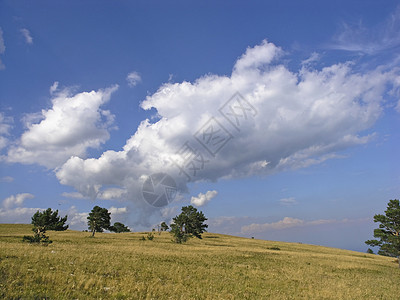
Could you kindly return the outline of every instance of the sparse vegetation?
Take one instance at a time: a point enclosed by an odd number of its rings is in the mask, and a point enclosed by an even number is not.
[[[398,268],[394,258],[350,251],[303,244],[276,242],[242,238],[217,234],[203,233],[203,240],[191,239],[185,244],[171,243],[169,233],[164,232],[151,242],[144,243],[138,240],[144,233],[123,233],[119,234],[97,233],[95,239],[90,238],[87,233],[70,230],[52,233],[53,244],[46,247],[34,247],[21,242],[21,237],[30,232],[30,225],[16,225],[0,224],[0,298],[7,299],[210,299],[397,299],[400,292],[400,279]],[[280,248],[279,252],[271,248]]]

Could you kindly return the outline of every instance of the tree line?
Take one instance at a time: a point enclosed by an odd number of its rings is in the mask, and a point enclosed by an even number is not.
[[[171,233],[174,237],[174,242],[179,243],[186,242],[189,238],[194,237],[201,239],[201,234],[205,232],[208,225],[204,223],[207,219],[201,211],[199,211],[191,205],[182,207],[182,212],[174,218],[170,225],[171,229],[165,222],[160,223],[161,231],[168,231],[169,228]],[[58,215],[58,210],[53,211],[50,207],[42,212],[38,211],[32,216],[31,220],[33,236],[24,236],[23,241],[45,245],[53,243],[46,234],[47,230],[62,231],[67,230],[70,225],[66,225],[68,215],[62,217]],[[126,232],[130,232],[130,229],[122,223],[116,222],[111,226],[111,213],[105,208],[95,206],[88,215],[87,220],[88,228],[93,238],[96,232],[102,232],[106,230],[117,233]]]
[[[396,199],[389,201],[385,214],[376,214],[374,217],[374,222],[380,223],[378,228],[374,230],[374,237],[377,239],[367,240],[365,243],[370,246],[375,247],[379,247],[378,254],[398,258],[400,268],[400,201]],[[175,243],[184,243],[190,238],[195,237],[201,239],[203,234],[208,226],[205,222],[207,219],[203,213],[191,205],[182,207],[180,214],[173,218],[170,226],[164,222],[160,223],[161,231],[168,231],[169,229]],[[67,230],[70,225],[66,225],[67,219],[67,215],[61,218],[58,214],[58,210],[54,211],[50,208],[41,212],[39,210],[32,216],[33,236],[24,236],[22,240],[32,243],[39,243],[45,245],[53,243],[46,234],[47,230],[62,231]],[[96,232],[102,232],[105,230],[118,233],[123,232],[130,232],[130,229],[122,223],[116,222],[111,226],[111,213],[105,208],[95,206],[89,214],[87,218],[88,222],[88,228],[94,238]],[[372,249],[368,249],[367,253],[373,253]],[[153,235],[147,238],[153,240]]]

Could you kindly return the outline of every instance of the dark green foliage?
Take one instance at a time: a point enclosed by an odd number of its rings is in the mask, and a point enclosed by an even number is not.
[[[373,250],[370,248],[368,248],[366,252],[370,254],[374,254]]]
[[[169,227],[166,223],[167,222],[162,222],[161,225],[161,231],[166,231],[170,228]]]
[[[113,225],[109,227],[109,231],[119,233],[126,232],[130,232],[130,229],[122,223],[118,222],[115,222],[114,225]]]
[[[154,234],[151,232],[147,234],[147,239],[149,240],[153,240],[154,238]]]
[[[276,246],[272,247],[270,247],[266,249],[275,250],[277,251],[282,250],[278,247],[274,247]]]
[[[30,223],[36,227],[45,227],[46,230],[48,230],[63,231],[68,229],[68,225],[65,225],[65,224],[67,220],[67,214],[65,217],[61,218],[58,214],[58,210],[54,211],[53,212],[51,208],[48,208],[48,209],[42,212],[38,211],[32,216],[32,222]]]
[[[204,223],[207,219],[202,212],[198,212],[191,204],[190,206],[182,207],[182,213],[174,218],[173,217],[173,222],[171,225],[171,229],[170,233],[174,235],[175,241],[176,243],[180,243],[185,242],[191,237],[196,237],[202,239],[201,234],[206,231],[208,225]]]
[[[41,244],[45,246],[53,242],[49,239],[49,237],[45,235],[45,232],[36,232],[35,231],[34,236],[24,236],[23,239],[24,242],[34,243]]]
[[[377,254],[393,257],[399,257],[400,255],[400,204],[399,200],[395,199],[389,201],[385,215],[380,214],[374,215],[374,222],[379,222],[379,228],[374,230],[374,234],[375,240],[369,240],[365,242],[366,244],[374,247],[376,246],[381,247]]]
[[[33,226],[32,230],[35,234],[32,236],[24,236],[23,241],[31,243],[35,243],[45,245],[52,243],[48,236],[45,234],[47,230],[65,231],[69,226],[65,224],[67,220],[67,216],[61,218],[58,214],[58,210],[54,211],[50,208],[42,212],[38,211],[31,217],[32,221],[31,222]]]
[[[87,216],[88,222],[88,227],[91,232],[92,232],[92,236],[94,236],[96,231],[97,232],[102,232],[110,228],[110,221],[111,219],[110,214],[111,214],[106,208],[102,208],[98,206],[95,206],[89,214],[88,218]]]
[[[33,226],[32,230],[34,233],[34,235],[32,236],[24,236],[23,239],[24,242],[35,243],[45,245],[52,243],[48,236],[45,235],[46,231],[46,226],[40,225],[42,224],[35,223],[34,228]]]

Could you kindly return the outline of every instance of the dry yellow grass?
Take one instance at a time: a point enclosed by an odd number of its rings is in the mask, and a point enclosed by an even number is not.
[[[224,235],[207,233],[202,240],[191,239],[186,245],[173,244],[169,233],[156,234],[153,241],[139,241],[146,233],[98,234],[90,239],[90,233],[73,231],[59,232],[48,232],[54,243],[47,247],[31,245],[21,242],[22,235],[31,234],[29,225],[16,225],[0,224],[0,298],[11,299],[89,299],[94,298],[101,299],[398,299],[400,294],[400,271],[394,259],[369,254],[309,245],[248,239]]]

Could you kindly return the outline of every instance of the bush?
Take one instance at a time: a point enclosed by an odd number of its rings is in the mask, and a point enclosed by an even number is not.
[[[37,228],[33,228],[34,234],[33,236],[24,236],[22,240],[23,242],[27,242],[33,244],[40,244],[44,246],[46,246],[53,242],[45,234],[45,230],[39,231],[41,230]]]

